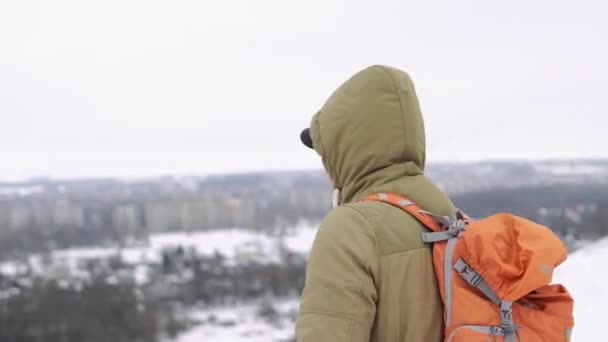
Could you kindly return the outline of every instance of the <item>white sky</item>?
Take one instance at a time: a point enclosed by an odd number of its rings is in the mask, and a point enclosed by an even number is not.
[[[50,1],[0,0],[0,180],[17,180],[35,176],[70,177],[113,176],[125,177],[173,174],[314,168],[321,167],[317,155],[301,146],[297,135],[334,89],[351,74],[371,64],[388,64],[409,71],[416,83],[426,121],[429,162],[455,160],[608,157],[608,20],[608,5],[604,0],[560,1],[290,1],[208,1],[56,0]]]

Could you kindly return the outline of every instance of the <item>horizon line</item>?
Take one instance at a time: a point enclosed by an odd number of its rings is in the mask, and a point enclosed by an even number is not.
[[[152,175],[91,175],[70,177],[41,175],[35,176],[31,176],[18,179],[7,179],[0,177],[0,186],[30,185],[48,182],[72,182],[101,180],[112,181],[133,182],[151,180],[185,178],[189,177],[200,178],[233,176],[242,175],[265,174],[295,173],[306,172],[324,172],[322,165],[317,168],[275,169],[249,169],[239,170],[203,172],[173,172],[159,173]],[[429,162],[426,166],[455,164],[460,165],[473,164],[485,164],[548,163],[570,163],[575,162],[598,163],[608,163],[608,157],[599,157],[595,158],[570,158],[516,159],[491,159],[469,160],[445,160]]]

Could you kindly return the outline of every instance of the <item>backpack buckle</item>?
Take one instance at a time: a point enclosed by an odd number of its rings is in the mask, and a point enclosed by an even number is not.
[[[451,235],[455,236],[461,231],[465,230],[468,222],[465,219],[461,218],[456,214],[449,216],[445,216],[437,215],[427,211],[423,210],[419,210],[419,213],[430,217],[436,222],[442,226],[442,228],[451,233]]]
[[[512,325],[502,324],[500,327],[500,328],[504,335],[505,334],[514,333],[518,331],[521,327],[517,325],[511,324]]]
[[[493,336],[503,336],[504,334],[503,328],[498,326],[494,326],[490,327],[490,334]]]
[[[494,336],[503,336],[507,334],[511,334],[517,332],[521,327],[517,325],[504,325],[504,324],[500,326],[494,326],[490,327],[490,334]]]
[[[462,220],[458,219],[456,220],[450,220],[449,223],[447,231],[451,236],[455,237],[459,235],[462,231],[466,230],[466,222]]]

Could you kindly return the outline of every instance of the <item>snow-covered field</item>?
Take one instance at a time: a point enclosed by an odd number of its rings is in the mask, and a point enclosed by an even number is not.
[[[211,256],[218,253],[234,263],[247,259],[262,263],[283,262],[280,252],[283,248],[291,253],[307,254],[316,233],[316,224],[301,223],[302,224],[286,229],[281,237],[258,233],[251,230],[241,229],[230,229],[209,231],[164,233],[151,235],[148,242],[142,245],[122,248],[95,247],[87,248],[76,248],[53,251],[50,256],[54,265],[59,265],[67,270],[73,276],[86,276],[80,266],[84,261],[117,257],[127,264],[132,265],[145,265],[161,263],[163,250],[175,247],[181,247],[186,250],[193,249],[199,255]],[[18,274],[25,266],[22,262],[8,261],[0,263],[0,274],[11,276]],[[27,262],[35,274],[42,274],[48,271],[48,265],[43,265],[44,255],[31,255]],[[140,266],[139,283],[146,282],[145,269]]]
[[[289,341],[294,335],[294,321],[297,316],[298,302],[297,298],[274,300],[272,304],[277,314],[277,318],[273,320],[266,318],[260,317],[259,312],[264,306],[260,303],[243,304],[229,308],[220,308],[197,311],[192,314],[193,318],[200,323],[195,328],[179,336],[176,342],[191,342],[210,341],[233,342],[241,341],[248,342],[271,342]]]
[[[567,287],[574,299],[574,311],[575,325],[571,341],[595,341],[608,340],[604,336],[606,332],[605,327],[605,318],[604,313],[608,305],[608,238],[604,238],[571,254],[565,262],[555,270],[554,282],[563,284]]]

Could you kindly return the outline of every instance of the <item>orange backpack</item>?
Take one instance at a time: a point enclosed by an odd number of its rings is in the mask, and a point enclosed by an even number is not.
[[[479,221],[474,221],[460,211],[451,216],[438,216],[424,211],[414,203],[397,194],[382,193],[369,196],[363,200],[385,202],[406,211],[431,230],[422,236],[424,242],[433,243],[433,262],[444,306],[445,342],[485,342],[492,341],[517,342],[553,342],[570,341],[573,324],[573,299],[562,285],[550,285],[554,268],[567,258],[567,250],[559,238],[548,228],[514,215],[501,213]]]

